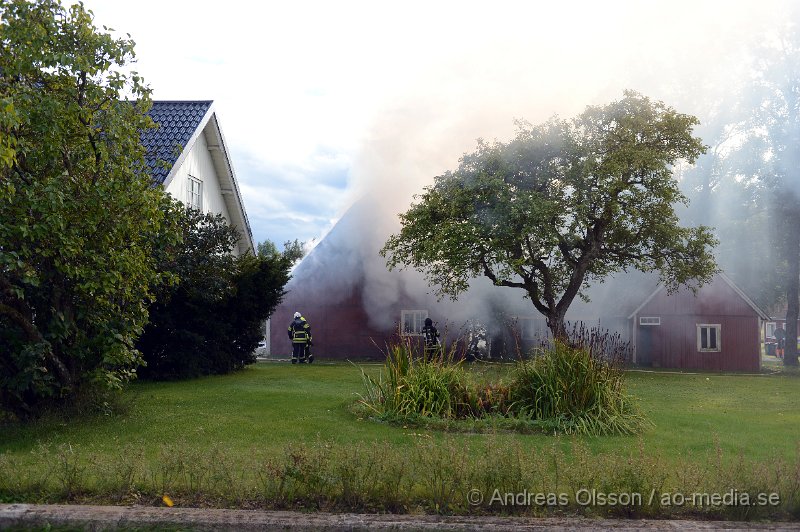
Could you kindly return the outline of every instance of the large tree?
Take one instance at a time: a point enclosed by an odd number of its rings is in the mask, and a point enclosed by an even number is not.
[[[537,310],[545,316],[551,332],[559,338],[565,335],[564,317],[573,300],[589,282],[628,268],[660,272],[662,280],[672,291],[681,285],[707,282],[717,269],[710,251],[716,242],[707,227],[681,228],[673,205],[686,202],[671,171],[678,160],[694,161],[706,148],[691,132],[698,120],[634,92],[626,92],[623,99],[604,106],[591,107],[571,121],[554,118],[538,126],[522,124],[515,138],[508,143],[479,141],[477,151],[463,156],[457,169],[437,177],[405,214],[400,215],[402,230],[389,238],[381,252],[390,268],[410,266],[423,271],[438,294],[455,297],[468,288],[471,277],[486,276],[496,285],[523,289]]]
[[[144,163],[140,132],[153,124],[145,113],[150,105],[149,90],[128,66],[133,59],[133,41],[115,38],[93,26],[92,15],[79,4],[66,9],[56,0],[0,0],[0,253],[0,408],[25,416],[45,400],[70,398],[90,384],[112,389],[133,376],[141,358],[133,345],[146,321],[152,286],[160,280],[152,250],[158,240],[176,240],[179,234],[163,225],[165,197],[162,191],[153,187]],[[124,102],[124,97],[134,98],[138,103]]]
[[[737,155],[748,162],[741,172],[749,178],[756,180],[767,200],[772,242],[776,251],[773,266],[786,301],[786,346],[784,364],[798,366],[797,340],[798,336],[797,322],[800,317],[800,219],[800,32],[795,28],[790,28],[761,47],[754,70],[754,78],[742,97],[748,104],[750,115],[737,126],[744,139]]]

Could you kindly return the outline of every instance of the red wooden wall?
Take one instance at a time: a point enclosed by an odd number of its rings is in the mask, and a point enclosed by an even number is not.
[[[271,318],[271,354],[289,357],[292,350],[287,331],[295,311],[301,312],[311,326],[315,357],[331,359],[384,359],[383,350],[395,331],[394,329],[380,330],[370,326],[368,318],[363,308],[360,290],[355,289],[342,300],[331,304],[324,294],[307,295],[297,289],[289,293]],[[396,320],[400,319],[399,309]]]
[[[710,284],[702,287],[695,296],[691,291],[685,289],[670,295],[663,288],[635,314],[633,326],[637,328],[637,361],[648,360],[654,367],[681,368],[721,371],[741,371],[756,372],[760,370],[760,346],[759,315],[734,289],[720,277],[716,277]],[[720,324],[720,352],[702,352],[697,349],[697,324]],[[660,317],[662,324],[654,326],[639,326],[639,317]],[[649,353],[642,352],[647,348],[642,335],[646,333],[643,329],[649,329],[652,338]]]

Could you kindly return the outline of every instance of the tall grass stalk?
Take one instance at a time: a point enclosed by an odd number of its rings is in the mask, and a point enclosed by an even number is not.
[[[558,342],[535,358],[520,362],[512,372],[510,385],[499,382],[478,382],[457,358],[453,349],[429,361],[414,352],[413,345],[408,340],[388,346],[386,360],[381,372],[376,378],[361,372],[365,390],[359,402],[377,418],[405,423],[415,422],[420,418],[433,418],[447,420],[484,420],[501,417],[515,422],[494,424],[515,430],[530,431],[535,429],[572,434],[604,435],[611,434],[636,434],[647,428],[649,423],[636,407],[632,398],[625,393],[621,366],[585,348],[574,347]]]
[[[571,346],[556,340],[552,347],[531,360],[519,362],[510,387],[510,397],[513,405],[512,412],[541,420],[556,420],[563,432],[568,433],[600,435],[615,434],[636,434],[647,428],[650,424],[637,408],[632,397],[625,393],[624,374],[618,365],[600,356],[594,356],[590,350]]]
[[[460,362],[454,361],[455,355],[454,348],[446,352],[442,350],[438,355],[429,360],[420,354],[415,354],[413,346],[410,340],[405,339],[388,347],[386,360],[383,369],[377,378],[370,377],[362,369],[362,377],[365,387],[365,392],[360,401],[376,414],[387,417],[421,416],[426,417],[455,417],[464,410],[469,408],[469,404],[466,400],[469,377]]]
[[[678,518],[694,517],[743,520],[763,519],[794,520],[800,518],[800,454],[751,463],[712,449],[704,459],[670,461],[641,442],[629,449],[597,454],[582,439],[561,440],[532,451],[520,442],[496,438],[486,446],[460,436],[448,435],[438,440],[421,438],[406,448],[394,448],[383,442],[361,442],[353,445],[313,439],[306,445],[289,448],[279,457],[256,449],[243,461],[234,459],[224,448],[211,449],[205,459],[198,461],[195,450],[167,445],[160,454],[171,461],[169,479],[159,463],[145,462],[134,478],[126,471],[102,479],[97,473],[114,470],[118,455],[72,446],[67,462],[80,464],[86,474],[43,477],[0,456],[0,502],[105,504],[115,503],[159,505],[166,494],[180,507],[188,506],[410,513],[566,515]],[[708,504],[701,499],[680,504],[665,502],[664,495],[723,494],[734,492],[755,501],[760,494],[778,494],[775,504],[754,505]],[[642,495],[639,504],[581,503],[588,492]],[[56,471],[65,465],[64,449],[49,447],[37,454],[44,470]],[[504,494],[527,493],[557,494],[556,503],[509,504]],[[484,496],[480,502],[468,495],[476,490]],[[119,493],[128,493],[121,502]]]

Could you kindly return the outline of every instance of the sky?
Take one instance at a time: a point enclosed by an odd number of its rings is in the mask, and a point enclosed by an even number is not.
[[[457,166],[459,156],[474,149],[478,138],[506,140],[513,135],[515,118],[537,123],[555,114],[572,117],[589,105],[602,104],[621,98],[624,89],[634,89],[702,119],[714,94],[729,87],[734,78],[745,75],[744,49],[786,19],[788,10],[783,0],[749,1],[504,1],[283,1],[85,0],[85,6],[95,13],[95,25],[112,27],[118,35],[130,34],[136,44],[137,70],[151,87],[156,100],[214,100],[255,240],[318,242],[356,199],[371,191],[393,221],[435,176]]]

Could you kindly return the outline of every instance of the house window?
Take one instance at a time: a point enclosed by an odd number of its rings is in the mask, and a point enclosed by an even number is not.
[[[401,310],[401,331],[403,335],[416,336],[421,335],[425,320],[428,316],[428,310]]]
[[[766,322],[765,329],[765,336],[768,338],[775,338],[776,322]]]
[[[697,324],[697,349],[701,352],[721,352],[721,324]]]
[[[640,317],[639,320],[639,325],[644,326],[656,326],[660,325],[660,317]]]
[[[203,184],[200,180],[190,176],[188,180],[187,194],[188,193],[187,203],[189,207],[197,210],[202,211],[203,207],[203,201],[202,192]]]

